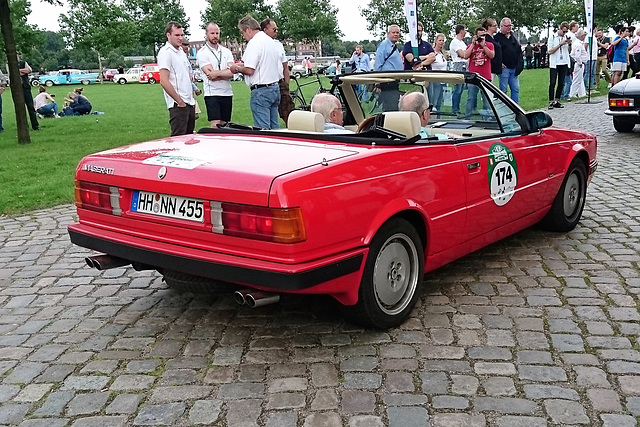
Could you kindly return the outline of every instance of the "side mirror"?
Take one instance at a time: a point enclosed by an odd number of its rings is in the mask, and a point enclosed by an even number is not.
[[[545,112],[541,111],[535,111],[526,114],[527,119],[529,126],[529,131],[534,131],[552,126],[553,122],[552,118]]]

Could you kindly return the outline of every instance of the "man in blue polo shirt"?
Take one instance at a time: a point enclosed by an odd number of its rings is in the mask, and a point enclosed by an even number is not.
[[[403,70],[402,58],[396,44],[400,37],[400,29],[398,25],[391,25],[388,27],[387,38],[379,44],[376,53],[376,58],[374,64],[374,71],[396,71]],[[397,82],[380,84],[376,89],[378,96],[378,103],[380,104],[382,111],[390,111],[397,110],[398,101],[400,96]]]

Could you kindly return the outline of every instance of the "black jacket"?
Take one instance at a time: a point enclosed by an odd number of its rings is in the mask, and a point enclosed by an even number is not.
[[[500,75],[502,72],[502,48],[500,44],[494,39],[495,38],[487,33],[486,32],[485,37],[486,41],[492,43],[494,47],[494,51],[495,55],[491,60],[491,71],[493,74]]]
[[[522,71],[524,61],[520,44],[517,38],[513,32],[511,32],[511,36],[508,38],[499,31],[494,38],[501,45],[502,51],[502,63],[507,68],[516,69],[516,76]]]

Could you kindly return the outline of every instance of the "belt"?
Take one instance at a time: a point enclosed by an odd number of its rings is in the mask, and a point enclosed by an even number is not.
[[[279,83],[277,82],[272,82],[274,83],[264,84],[255,84],[250,86],[250,90],[252,91],[256,89],[268,87],[277,85]]]

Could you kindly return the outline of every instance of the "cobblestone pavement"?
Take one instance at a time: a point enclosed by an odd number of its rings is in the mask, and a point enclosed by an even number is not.
[[[290,426],[410,427],[415,426],[542,426],[546,425],[637,426],[640,415],[640,316],[638,309],[640,289],[640,204],[637,175],[640,165],[640,132],[624,135],[614,131],[604,103],[589,105],[571,104],[562,110],[550,111],[557,124],[598,133],[600,168],[588,192],[588,201],[581,224],[570,234],[552,234],[532,229],[468,256],[426,277],[427,288],[412,316],[402,327],[385,332],[365,331],[349,325],[337,315],[333,301],[319,297],[284,297],[282,303],[254,310],[236,305],[231,296],[215,300],[170,291],[156,273],[120,268],[97,273],[82,262],[88,251],[70,245],[65,226],[74,220],[73,206],[63,206],[0,220],[0,424],[28,427],[161,425]]]

